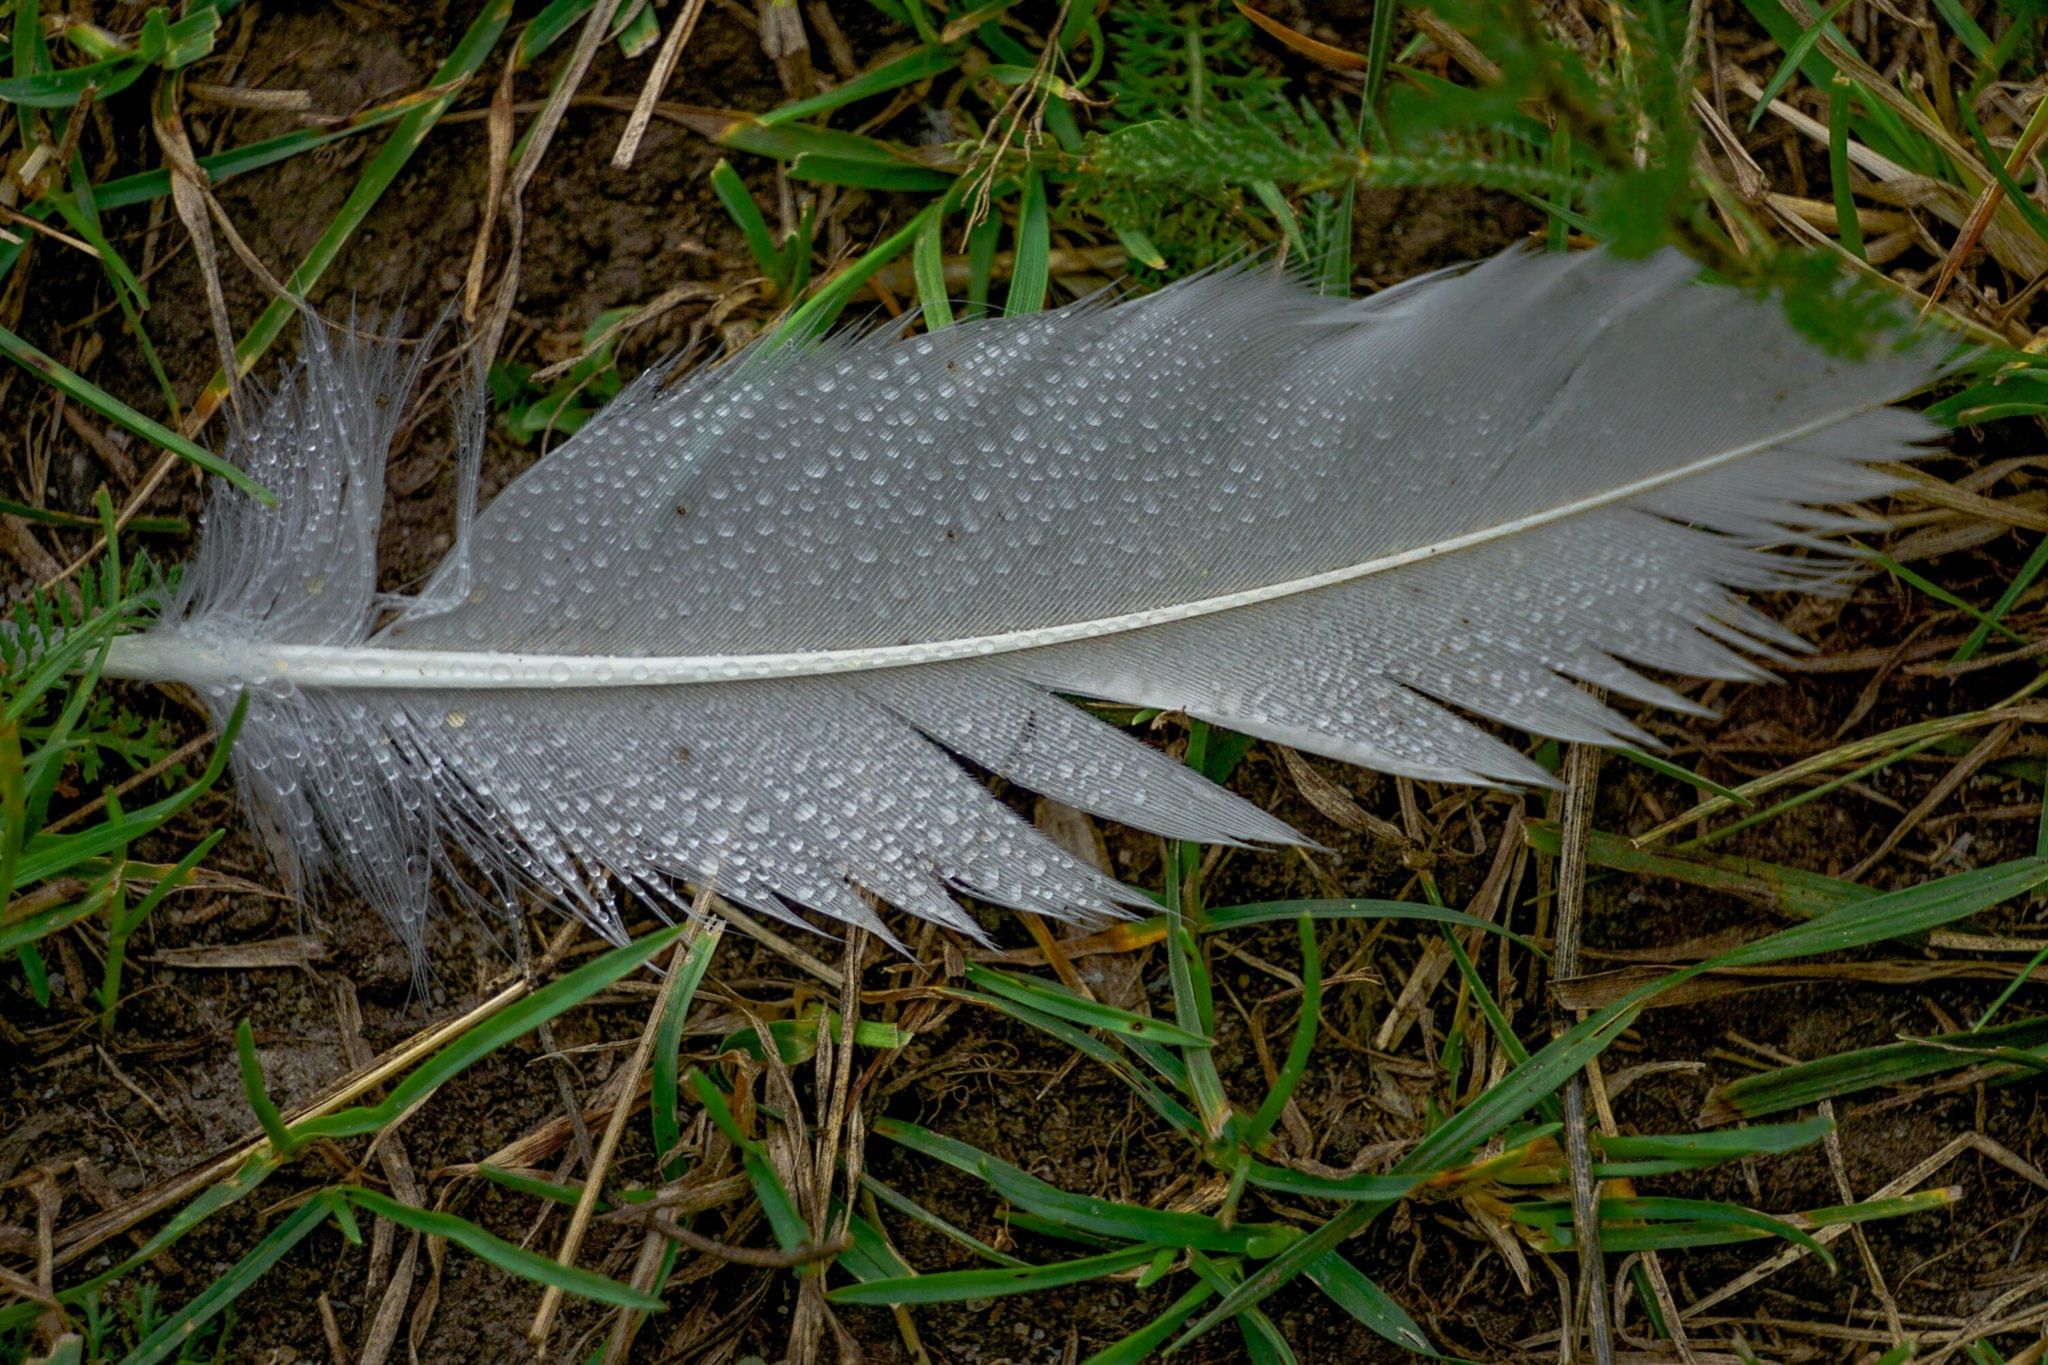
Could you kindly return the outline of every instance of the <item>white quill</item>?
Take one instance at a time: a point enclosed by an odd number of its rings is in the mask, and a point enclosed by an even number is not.
[[[303,364],[235,442],[239,463],[280,495],[274,511],[221,487],[177,599],[155,630],[114,643],[109,675],[191,683],[221,715],[246,688],[251,704],[234,756],[240,779],[302,878],[337,868],[416,946],[432,873],[456,846],[501,885],[537,885],[616,938],[608,877],[673,908],[683,879],[778,916],[806,908],[883,932],[860,891],[974,934],[952,892],[1061,918],[1115,911],[1137,895],[1064,854],[999,803],[958,759],[1101,816],[1175,838],[1244,843],[1295,841],[1289,828],[1054,694],[1160,707],[1381,771],[1456,782],[1544,783],[1543,771],[1458,712],[1579,743],[1648,742],[1577,683],[1684,711],[1698,708],[1634,669],[1740,679],[1798,640],[1730,594],[1823,584],[1841,561],[1771,551],[1844,524],[1815,506],[1859,500],[1894,486],[1869,464],[1910,457],[1929,425],[1886,404],[1934,372],[1926,346],[1850,361],[1822,353],[1765,301],[1699,284],[1688,260],[1511,254],[1352,302],[1320,298],[1265,270],[1212,273],[1137,300],[957,326],[908,341],[861,340],[757,352],[672,390],[644,380],[465,523],[450,558],[399,612],[374,589],[382,473],[407,377],[384,347],[332,346],[311,329]]]

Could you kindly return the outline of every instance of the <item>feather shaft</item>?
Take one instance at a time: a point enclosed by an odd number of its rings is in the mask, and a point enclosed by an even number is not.
[[[103,672],[111,678],[176,679],[195,685],[235,685],[271,681],[315,688],[350,689],[426,688],[455,691],[659,687],[848,674],[994,656],[1101,638],[1259,605],[1393,571],[1521,534],[1600,508],[1623,504],[1801,437],[1828,430],[1885,404],[1874,401],[1849,408],[1669,471],[1463,535],[1297,579],[1148,610],[1011,632],[869,648],[685,656],[556,654],[302,645],[228,646],[166,636],[126,637],[113,642]]]

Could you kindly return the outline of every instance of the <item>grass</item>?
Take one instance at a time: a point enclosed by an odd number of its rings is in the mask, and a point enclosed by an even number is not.
[[[917,965],[876,958],[855,938],[835,964],[733,918],[749,942],[658,929],[576,961],[567,934],[453,1021],[434,1024],[294,1105],[273,1097],[263,1034],[243,1021],[233,1051],[252,1137],[93,1214],[46,1221],[0,1280],[0,1358],[222,1359],[262,1332],[265,1285],[341,1243],[388,1263],[404,1237],[435,1259],[430,1297],[407,1258],[355,1325],[388,1351],[405,1311],[441,1294],[440,1258],[453,1245],[529,1296],[492,1300],[523,1332],[623,1360],[657,1330],[662,1350],[734,1350],[744,1333],[798,1359],[852,1325],[928,1359],[923,1333],[987,1303],[1059,1290],[1044,1321],[1091,1297],[1088,1360],[1135,1361],[1177,1351],[1264,1361],[1311,1359],[1337,1340],[1464,1357],[1494,1347],[1475,1336],[1462,1296],[1484,1271],[1521,1284],[1528,1351],[1599,1338],[1579,1311],[1551,1308],[1542,1268],[1622,1288],[1614,1313],[1676,1353],[1798,1349],[1828,1316],[1871,1351],[2038,1356],[2036,1296],[1990,1314],[1909,1313],[1871,1247],[1974,1215],[1977,1185],[1928,1184],[1970,1151],[2047,1187],[2028,1162],[1943,1105],[2036,1081],[2048,1047],[2024,987],[2048,955],[2030,921],[2048,880],[2040,753],[2038,473],[2026,457],[1978,483],[1963,460],[1868,542],[1883,574],[1850,610],[1895,617],[1837,736],[1652,721],[1666,753],[1611,766],[1581,793],[1609,826],[1571,835],[1555,811],[1405,783],[1299,790],[1376,880],[1307,857],[1322,893],[1208,904],[1245,877],[1244,855],[1168,845],[1134,864],[1149,869],[1161,913],[990,955],[927,932]],[[1217,6],[1009,7],[880,0],[852,70],[749,111],[659,99],[653,107],[723,154],[699,198],[730,224],[732,299],[754,330],[813,336],[849,311],[917,307],[927,328],[1000,308],[1032,312],[1124,277],[1151,284],[1251,252],[1284,256],[1333,293],[1360,285],[1354,216],[1362,194],[1479,192],[1519,205],[1552,247],[1679,245],[1735,283],[1776,290],[1805,326],[1851,349],[1882,297],[1942,314],[1978,347],[1929,410],[1978,447],[2025,451],[2048,413],[2031,282],[2048,271],[2039,18],[1944,0],[1918,28],[1884,9],[1746,0],[1740,29],[1698,32],[1681,6],[1592,7],[1549,25],[1504,0],[1376,8],[1357,35]],[[334,218],[278,273],[293,294],[309,293],[454,119],[482,116],[499,142],[488,214],[465,293],[476,336],[498,348],[516,305],[527,177],[557,165],[560,121],[612,108],[580,88],[598,49],[640,80],[685,7],[556,0],[532,12],[485,0],[418,87],[329,123],[115,175],[93,122],[152,88],[174,108],[229,52],[232,0],[130,13],[120,32],[14,0],[0,103],[21,158],[0,245],[0,343],[36,403],[65,402],[161,453],[155,470],[89,507],[47,506],[42,485],[0,506],[64,549],[0,635],[0,949],[15,964],[8,1045],[83,1027],[123,1077],[134,961],[170,899],[236,895],[214,797],[234,726],[209,751],[96,684],[104,642],[154,610],[161,576],[124,548],[177,531],[160,495],[176,462],[238,478],[197,440],[248,372],[278,346],[297,306],[273,298],[239,331],[214,317],[225,368],[183,400],[149,331],[161,306],[133,253],[132,210],[170,208],[196,246],[228,179],[362,140],[366,153]],[[911,1118],[885,1079],[994,1036],[1126,1112],[1165,1166],[1098,1169],[1093,1180],[1011,1132]],[[1805,1056],[1717,1049],[1664,1024],[1766,982],[1927,984],[1931,1003],[1880,1041]],[[615,389],[635,329],[662,300],[607,299],[545,369],[501,353],[497,416],[517,440],[568,434]],[[1556,980],[1559,916],[1584,910],[1563,893],[1583,873],[1595,902],[1742,908],[1730,934],[1637,954],[1623,968]],[[122,399],[22,316],[30,272],[86,256],[154,393]],[[547,1058],[568,1095],[511,1141],[476,1138],[423,1180],[394,1152],[507,1057]],[[1920,1111],[1964,1131],[1858,1193],[1841,1148],[1867,1114]],[[1146,715],[1217,779],[1286,772],[1247,740]],[[1620,1078],[1664,1063],[1717,1065],[1689,1113],[1622,1104]],[[577,1094],[556,1027],[641,1029],[604,1086]],[[1816,1263],[1856,1285],[1792,1324],[1742,1298]],[[1874,813],[1888,833],[1865,867],[1801,836],[1824,812]],[[1453,1292],[1427,1292],[1370,1238],[1402,1239],[1463,1278]],[[1388,1139],[1328,1163],[1317,1130],[1355,1106]],[[165,1256],[201,1240],[225,1272],[156,1288]],[[1019,1066],[980,1077],[1003,1103],[1054,1110]],[[689,1315],[710,1280],[744,1309],[738,1327]],[[2039,831],[2004,839],[1971,793],[2028,793],[1997,808]],[[548,97],[520,105],[493,72],[546,76]],[[92,957],[91,988],[64,996],[52,982]],[[1583,1134],[1564,1127],[1582,1086],[1594,1115]],[[914,104],[946,128],[919,141]]]

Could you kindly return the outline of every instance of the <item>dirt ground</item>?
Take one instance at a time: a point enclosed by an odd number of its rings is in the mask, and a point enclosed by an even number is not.
[[[57,1156],[89,1160],[112,1204],[223,1150],[252,1131],[231,1041],[238,1020],[251,1020],[274,1095],[287,1106],[349,1069],[338,1000],[357,1001],[372,1053],[472,1004],[510,965],[511,927],[449,915],[432,928],[432,981],[416,991],[407,955],[373,916],[344,899],[306,909],[280,893],[175,898],[154,920],[112,1043],[99,1044],[85,996],[97,968],[61,939],[52,960],[57,1002],[40,1010],[16,973],[0,972],[0,1181]],[[621,114],[585,101],[572,111],[528,197],[522,281],[507,356],[559,359],[596,314],[693,281],[711,288],[629,341],[626,368],[740,339],[747,319],[711,321],[719,294],[753,273],[743,242],[705,182],[721,152],[694,132],[656,121],[631,171],[609,166]],[[1003,1018],[961,1010],[881,1072],[866,1106],[975,1143],[1064,1187],[1156,1203],[1191,1185],[1190,1157],[1109,1077]],[[1870,984],[1822,975],[1650,1013],[1606,1063],[1625,1127],[1687,1132],[1709,1089],[1760,1055],[1805,1058],[1955,1026],[1988,1004],[1997,981]],[[1981,1150],[1964,1151],[1940,1176],[1960,1190],[1948,1211],[1875,1224],[1834,1276],[1808,1261],[1721,1305],[1729,1318],[1885,1325],[1860,1259],[1880,1265],[1899,1314],[1968,1317],[2048,1267],[2047,1192]],[[506,1237],[550,1249],[563,1215],[474,1179],[435,1179],[435,1171],[479,1160],[560,1115],[562,1078],[587,1098],[625,1058],[645,1021],[646,996],[623,992],[560,1023],[553,1064],[529,1040],[484,1062],[405,1123],[402,1143],[431,1196]],[[1450,1005],[1440,993],[1402,1047],[1380,1053],[1370,1041],[1425,941],[1414,932],[1351,923],[1328,932],[1327,1037],[1298,1104],[1323,1160],[1339,1168],[1373,1145],[1413,1138]],[[1790,1210],[1860,1199],[1957,1136],[1979,1133],[2031,1164],[2048,1136],[2037,1082],[1842,1105],[1838,1167],[1822,1149],[1661,1183],[1658,1191]],[[1450,1351],[1473,1358],[1550,1357],[1560,1289],[1540,1264],[1526,1285],[1457,1204],[1411,1204],[1343,1249]],[[1654,721],[1679,760],[1733,782],[1850,725],[1867,732],[1995,701],[2027,675],[1995,670],[1948,678],[1854,669],[1794,671],[1784,686],[1713,688],[1714,722]],[[456,114],[434,133],[313,296],[322,312],[404,309],[417,323],[460,290],[487,184],[483,121]],[[416,9],[307,3],[244,6],[237,84],[307,90],[314,109],[342,113],[420,86],[475,7],[446,0]],[[939,1361],[1067,1362],[1111,1342],[1178,1292],[1119,1283],[916,1313],[924,1346]],[[1396,897],[1413,887],[1396,851],[1320,816],[1265,749],[1254,748],[1232,785],[1329,846],[1314,856],[1234,852],[1210,873],[1213,904],[1331,894]],[[355,1343],[375,1305],[366,1282],[374,1252],[325,1228],[269,1272],[235,1309],[227,1358],[264,1361],[327,1357],[323,1312]],[[1358,278],[1378,285],[1490,252],[1541,226],[1532,209],[1481,194],[1371,192],[1355,224]],[[2042,746],[2025,735],[1863,878],[1894,886],[2028,851]],[[795,1300],[786,1272],[709,1267],[641,1337],[639,1359],[778,1357]],[[1949,768],[1949,759],[1904,764],[1741,837],[1728,849],[1836,875],[1856,865]],[[278,270],[301,258],[345,197],[372,137],[228,182],[220,198],[256,253]],[[51,251],[39,258],[21,330],[60,357],[97,344],[94,381],[146,409],[153,387],[88,265]],[[440,368],[396,457],[385,558],[393,588],[414,580],[449,544],[448,372]],[[116,214],[112,235],[153,267],[151,329],[181,393],[193,393],[214,366],[200,279],[177,223],[162,208]],[[421,1361],[518,1357],[537,1292],[453,1251],[415,1345]],[[1755,924],[1753,907],[1633,876],[1597,883],[1588,946],[1594,960]],[[1956,631],[1928,602],[1876,579],[1843,603],[1774,603],[1829,659]],[[761,111],[784,97],[746,12],[713,2],[671,92],[694,103]],[[1419,811],[1450,904],[1476,887],[1520,797],[1422,790]],[[179,1302],[223,1272],[290,1203],[283,1178],[187,1239],[154,1270],[165,1302]],[[1291,927],[1232,939],[1243,959],[1218,958],[1225,1076],[1258,1077],[1245,1014],[1279,989],[1258,961],[1295,962]],[[982,1237],[1008,1240],[984,1185],[873,1139],[868,1169]],[[1267,1304],[1303,1361],[1394,1359],[1399,1352],[1302,1286]],[[50,504],[83,507],[107,472],[83,446],[47,432],[47,404],[17,380],[0,403],[57,445]],[[1686,804],[1674,783],[1610,763],[1599,827],[1640,831]],[[231,794],[215,793],[170,832],[166,850],[217,826],[231,831],[210,864],[275,887]],[[720,994],[787,1000],[797,978],[776,955],[732,934],[713,974]],[[1922,569],[1948,585],[2008,577],[2027,544],[2005,533]],[[173,965],[162,954],[306,936],[295,962],[265,969]],[[1760,1258],[1741,1246],[1666,1257],[1682,1300],[1733,1278]],[[286,116],[215,108],[192,127],[201,147],[245,143],[295,126]],[[869,1361],[911,1359],[887,1310],[851,1309],[842,1318]],[[1319,763],[1367,811],[1404,821],[1394,782]],[[899,1249],[920,1270],[968,1264],[953,1243],[898,1220]],[[583,91],[631,98],[645,74],[606,45]],[[1157,877],[1157,843],[1105,830],[1120,874]],[[583,1264],[622,1274],[639,1234],[600,1227]],[[535,451],[493,436],[485,496],[535,458]],[[230,313],[245,325],[266,300],[244,271],[226,271]],[[1245,1359],[1234,1331],[1217,1331],[1181,1355],[1191,1363]],[[833,6],[860,56],[880,43],[864,6]],[[555,1340],[565,1353],[599,1317],[571,1301]],[[631,1126],[622,1172],[651,1175],[644,1125]],[[1140,960],[1139,988],[1162,1001],[1166,965],[1156,953]],[[878,954],[866,964],[870,985],[901,980],[909,964]],[[1866,1345],[1809,1335],[1812,1356],[1850,1359]],[[734,158],[765,203],[776,189],[765,162]],[[870,234],[893,209],[880,201],[847,221]],[[1004,944],[1029,943],[1013,917],[986,917]],[[161,697],[137,692],[135,706],[194,722]],[[162,501],[195,512],[197,488],[182,481]],[[345,1178],[347,1153],[303,1180]],[[154,165],[154,149],[136,142],[123,163]],[[111,1263],[109,1245],[70,1272]],[[527,932],[557,932],[544,909]]]

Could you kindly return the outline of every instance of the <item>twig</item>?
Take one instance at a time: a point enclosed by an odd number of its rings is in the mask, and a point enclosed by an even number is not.
[[[592,1219],[604,1179],[619,1146],[633,1105],[623,1100],[613,1108],[597,1150],[586,1174],[581,1193],[555,1260],[565,1268],[573,1265]],[[663,1014],[670,996],[665,991],[658,998],[624,1074],[631,1078],[648,1068]],[[529,1331],[529,1339],[544,1358],[547,1340],[564,1294],[559,1284],[550,1284],[544,1293]]]
[[[737,1264],[762,1268],[796,1267],[826,1260],[838,1255],[852,1246],[853,1238],[846,1234],[827,1242],[805,1244],[791,1250],[738,1247],[704,1236],[665,1216],[655,1215],[647,1220],[648,1224],[665,1236],[695,1251]]]
[[[1600,1365],[1612,1365],[1613,1351],[1607,1289],[1600,1240],[1597,1187],[1592,1171],[1583,1074],[1575,1072],[1566,1083],[1563,1099],[1567,1163],[1571,1180],[1574,1236],[1580,1273],[1579,1291],[1593,1358]],[[1586,745],[1572,745],[1565,756],[1561,843],[1557,864],[1556,937],[1552,970],[1554,979],[1569,979],[1578,975],[1587,852],[1601,751]]]

